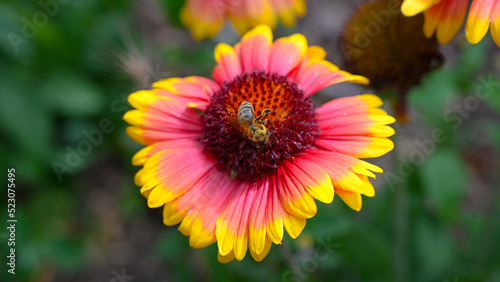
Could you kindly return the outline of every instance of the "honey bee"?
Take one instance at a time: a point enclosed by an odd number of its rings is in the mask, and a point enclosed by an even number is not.
[[[265,116],[273,112],[270,109],[266,108],[262,111],[261,115],[257,117],[255,116],[254,109],[251,103],[247,101],[245,101],[240,104],[237,117],[233,116],[228,116],[228,120],[231,125],[237,129],[243,134],[245,138],[249,139],[256,143],[267,142],[269,138],[270,133],[266,126],[267,120],[268,119],[264,120]]]

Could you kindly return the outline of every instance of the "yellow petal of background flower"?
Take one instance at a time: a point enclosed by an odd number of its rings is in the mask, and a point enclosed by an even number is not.
[[[472,44],[476,44],[480,42],[487,32],[490,24],[490,14],[493,7],[495,1],[483,0],[474,0],[470,8],[467,21],[465,28],[466,36],[467,40]]]
[[[402,13],[406,16],[413,16],[426,10],[437,3],[438,3],[442,0],[405,0],[402,5],[401,8]]]
[[[446,44],[450,42],[455,36],[458,32],[462,26],[466,13],[468,5],[468,0],[443,0],[442,2],[435,6],[430,9],[429,12],[436,8],[437,9],[441,6],[440,18],[440,22],[437,28],[437,37],[438,41],[442,44]]]

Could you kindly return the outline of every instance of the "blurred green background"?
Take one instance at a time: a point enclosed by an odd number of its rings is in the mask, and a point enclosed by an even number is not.
[[[0,161],[7,179],[7,167],[16,169],[16,275],[7,274],[7,188],[2,192],[0,244],[1,281],[132,281],[183,281],[187,280],[220,281],[323,281],[500,281],[500,49],[493,44],[489,35],[477,46],[465,43],[463,31],[449,44],[441,47],[447,62],[443,68],[429,75],[409,94],[410,124],[396,125],[395,150],[374,162],[386,170],[375,182],[377,197],[364,199],[364,207],[360,213],[352,211],[336,197],[332,205],[318,204],[318,214],[308,221],[303,234],[295,241],[286,236],[282,246],[273,246],[267,258],[261,263],[254,262],[248,253],[244,261],[218,264],[215,245],[199,250],[190,249],[188,241],[176,228],[163,226],[161,209],[150,210],[132,180],[138,168],[131,166],[131,157],[141,147],[126,136],[123,115],[129,107],[125,97],[132,91],[149,88],[151,83],[164,77],[194,75],[209,76],[214,63],[213,50],[218,42],[236,43],[239,38],[229,26],[216,38],[199,43],[192,40],[186,30],[179,26],[177,13],[183,1],[62,0],[47,11],[36,1],[0,1]],[[325,46],[330,62],[341,64],[337,41],[345,20],[360,1],[339,1],[317,0],[308,2],[309,13],[294,30],[278,28],[276,37],[298,32],[306,34],[310,44]],[[342,84],[327,88],[314,98],[319,104],[333,98],[370,92],[355,85]]]

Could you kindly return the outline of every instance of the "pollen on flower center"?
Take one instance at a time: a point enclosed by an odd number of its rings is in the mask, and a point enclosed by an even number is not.
[[[219,168],[241,179],[250,180],[275,172],[282,162],[302,155],[304,151],[314,147],[315,141],[319,134],[315,112],[315,106],[308,98],[304,98],[303,92],[297,88],[295,84],[289,83],[287,77],[255,71],[240,75],[230,82],[225,84],[223,88],[212,95],[211,102],[203,116],[205,150],[211,153],[216,157]],[[270,134],[268,141],[255,143],[228,121],[233,117],[237,117],[239,106],[245,101],[250,102],[254,108],[255,116],[259,116],[266,107],[273,112],[264,117],[269,120],[265,125]]]

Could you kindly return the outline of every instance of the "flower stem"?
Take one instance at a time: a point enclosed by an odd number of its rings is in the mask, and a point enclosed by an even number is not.
[[[395,267],[394,272],[395,277],[394,281],[398,282],[401,281],[409,281],[408,243],[408,224],[409,220],[408,205],[408,188],[407,183],[408,179],[405,179],[395,187],[395,248],[394,260],[395,258],[394,267]],[[395,159],[396,169],[399,164],[399,162],[396,157],[401,153],[396,146],[395,150],[396,154],[393,155]],[[404,129],[400,131],[404,132]],[[398,142],[394,143],[398,145]]]

